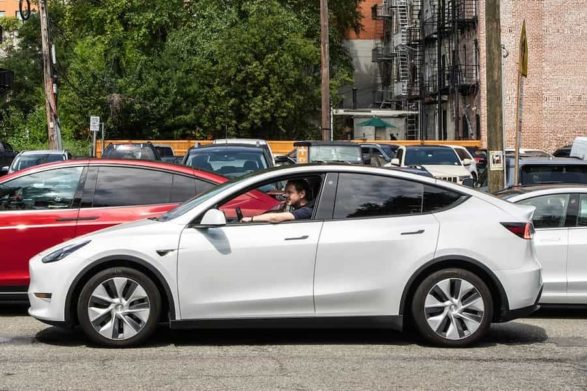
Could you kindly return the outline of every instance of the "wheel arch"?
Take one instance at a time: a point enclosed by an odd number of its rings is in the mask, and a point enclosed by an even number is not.
[[[83,269],[74,280],[69,289],[66,297],[64,318],[67,326],[75,326],[78,322],[76,310],[78,297],[84,285],[92,276],[101,271],[113,267],[129,267],[137,270],[143,273],[150,278],[160,291],[162,298],[162,316],[168,315],[168,320],[175,320],[175,303],[173,295],[170,288],[162,274],[154,267],[142,259],[137,257],[126,255],[120,255],[118,256],[111,256],[100,259],[94,262]]]
[[[491,270],[482,263],[472,258],[464,256],[444,256],[432,260],[426,263],[416,270],[408,281],[403,291],[400,303],[399,314],[404,315],[409,314],[410,310],[411,301],[416,290],[420,283],[429,275],[437,271],[448,268],[460,268],[474,273],[485,282],[492,296],[494,309],[492,322],[499,322],[509,310],[509,304],[506,292],[499,280]]]

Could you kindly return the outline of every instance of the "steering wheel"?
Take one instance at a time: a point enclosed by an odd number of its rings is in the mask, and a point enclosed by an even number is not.
[[[243,215],[240,207],[236,207],[235,210],[237,217],[238,220],[236,221],[240,222],[243,218]]]

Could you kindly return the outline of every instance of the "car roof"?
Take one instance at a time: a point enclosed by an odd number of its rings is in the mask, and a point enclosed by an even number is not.
[[[422,148],[426,149],[427,148],[432,148],[436,149],[438,148],[445,149],[453,149],[452,146],[446,145],[406,145],[405,148],[407,149]]]
[[[587,185],[579,184],[545,184],[543,185],[521,186],[512,187],[500,191],[494,194],[500,198],[511,199],[524,199],[539,195],[566,193],[587,193]]]
[[[62,155],[67,153],[67,151],[63,150],[31,150],[27,151],[22,151],[18,154],[21,155]]]
[[[520,165],[587,165],[587,161],[575,158],[559,157],[548,158],[546,157],[542,158],[536,157],[522,157],[520,160]],[[510,156],[506,158],[510,161],[514,161],[515,157]]]
[[[0,182],[32,173],[43,171],[48,169],[72,166],[119,166],[148,168],[169,171],[179,174],[194,176],[216,183],[222,183],[227,181],[227,177],[200,169],[160,161],[138,160],[112,159],[75,159],[49,163],[34,166],[0,177]]]
[[[334,141],[312,140],[305,140],[303,141],[298,141],[294,142],[293,146],[310,146],[314,145],[319,146],[353,146],[360,147],[360,145],[349,141]]]
[[[267,150],[265,146],[249,144],[235,144],[229,143],[227,144],[211,144],[198,147],[191,147],[187,152],[194,152],[204,150],[225,150],[246,151],[258,151],[263,152]]]

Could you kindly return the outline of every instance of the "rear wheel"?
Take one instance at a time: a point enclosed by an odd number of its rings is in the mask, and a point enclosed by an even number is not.
[[[94,276],[83,286],[77,306],[77,312],[80,325],[84,332],[90,339],[99,344],[111,347],[124,347],[133,346],[141,343],[153,333],[156,327],[161,308],[161,296],[155,284],[144,274],[132,268],[119,267],[107,269]]]
[[[415,325],[422,336],[429,342],[436,345],[448,347],[459,347],[468,345],[475,342],[486,333],[490,325],[493,314],[493,304],[491,295],[485,283],[475,274],[463,269],[445,269],[431,274],[423,280],[416,290],[412,303],[412,314]]]

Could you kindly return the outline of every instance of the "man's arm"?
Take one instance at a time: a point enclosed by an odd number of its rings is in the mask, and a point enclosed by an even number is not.
[[[249,217],[245,217],[240,221],[245,222],[262,222],[279,223],[284,221],[288,221],[295,220],[295,218],[293,214],[289,212],[278,212],[276,213],[267,213],[260,215]]]

